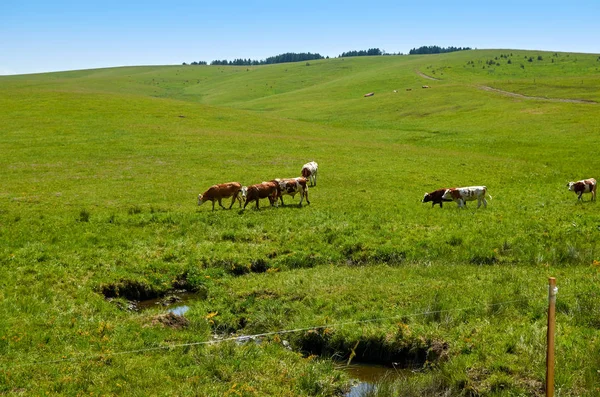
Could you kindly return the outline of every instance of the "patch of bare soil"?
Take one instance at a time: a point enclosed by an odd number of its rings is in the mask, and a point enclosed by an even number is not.
[[[448,343],[443,341],[437,340],[433,340],[427,352],[427,361],[432,362],[443,362],[448,360],[449,356],[449,347]]]
[[[417,70],[414,71],[420,76],[426,79],[434,80],[438,81],[442,80],[441,79],[430,76],[423,73]]]
[[[513,97],[517,98],[526,99],[541,100],[551,102],[574,103],[597,104],[597,102],[590,100],[574,99],[554,98],[550,98],[535,96],[529,96],[512,92],[502,90],[493,88],[488,86],[479,86],[479,88],[485,91],[494,92]]]
[[[528,378],[524,378],[517,381],[527,389],[530,396],[536,397],[540,397],[544,395],[545,388],[542,381]]]
[[[189,320],[182,316],[170,312],[168,313],[162,314],[154,316],[151,320],[151,325],[156,325],[160,324],[166,327],[177,329],[181,329],[187,327],[189,324]]]

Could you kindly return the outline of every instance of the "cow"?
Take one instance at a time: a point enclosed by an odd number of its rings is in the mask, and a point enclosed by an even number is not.
[[[224,198],[232,197],[232,201],[229,210],[233,205],[233,203],[238,200],[241,208],[241,198],[239,194],[242,189],[241,183],[235,182],[228,182],[230,183],[219,184],[211,186],[208,190],[203,193],[198,195],[198,206],[202,205],[205,201],[212,201],[212,209],[214,212],[215,199],[221,207],[225,209],[221,201]]]
[[[442,196],[442,199],[451,199],[457,203],[459,208],[466,206],[466,201],[472,201],[477,200],[478,204],[477,209],[481,206],[482,202],[486,208],[487,206],[487,202],[485,198],[488,189],[484,186],[470,186],[472,187],[451,188],[447,189]],[[489,196],[490,200],[493,197]]]
[[[593,178],[588,179],[582,180],[575,182],[568,182],[567,186],[569,190],[575,192],[578,196],[578,202],[579,200],[583,201],[582,197],[583,193],[591,193],[592,195],[591,201],[596,201],[596,195],[597,181]]]
[[[450,202],[454,200],[448,198],[444,199],[443,197],[444,193],[449,189],[443,188],[442,188],[429,193],[425,193],[424,197],[422,201],[424,203],[432,201],[432,208],[433,208],[435,204],[439,204],[440,208],[442,208],[443,204],[441,204],[445,201],[446,202]]]
[[[282,196],[287,194],[292,196],[292,199],[298,193],[300,193],[300,201],[299,206],[302,206],[302,202],[305,197],[307,204],[311,204],[308,198],[308,189],[307,182],[306,178],[302,177],[296,177],[298,178],[276,179],[271,182],[276,182],[278,185],[278,192],[277,194],[280,200],[282,205],[284,205],[283,197]]]
[[[312,161],[310,162],[305,164],[302,168],[301,172],[301,176],[307,179],[311,184],[311,186],[316,186],[317,181],[317,177],[318,165],[316,162]]]
[[[252,201],[256,201],[256,208],[259,209],[259,199],[268,198],[271,205],[272,206],[276,205],[277,201],[278,189],[278,183],[271,181],[267,182],[263,182],[259,184],[252,185],[247,187],[246,202],[245,200],[244,209]]]

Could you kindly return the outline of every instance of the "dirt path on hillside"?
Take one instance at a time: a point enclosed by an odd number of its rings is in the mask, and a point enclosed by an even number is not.
[[[502,90],[494,88],[487,86],[478,86],[478,88],[486,91],[493,92],[508,96],[517,98],[524,99],[540,100],[550,102],[572,103],[589,104],[597,104],[599,103],[593,100],[575,99],[555,98],[551,98],[535,96],[529,96],[512,92]],[[430,76],[423,73],[418,70],[415,70],[415,73],[422,77],[426,79],[440,81],[441,79]]]
[[[524,99],[530,99],[546,101],[551,102],[574,103],[597,104],[598,102],[591,100],[568,99],[554,98],[550,98],[534,96],[529,96],[512,92],[502,90],[493,88],[488,86],[479,86],[478,88],[486,91],[499,93],[508,96]]]
[[[420,76],[426,79],[434,80],[438,81],[442,80],[441,79],[430,76],[427,75],[417,70],[414,71]]]

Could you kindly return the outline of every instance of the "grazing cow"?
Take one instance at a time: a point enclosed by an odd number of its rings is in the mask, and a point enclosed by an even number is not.
[[[450,202],[454,200],[448,198],[444,199],[443,197],[444,193],[449,189],[443,188],[442,189],[438,189],[430,193],[425,193],[424,197],[422,201],[424,203],[432,201],[432,208],[435,204],[439,204],[439,205],[441,209],[443,205],[442,202]]]
[[[374,95],[374,92],[369,92],[371,93],[364,94],[364,97],[369,97]]]
[[[242,188],[241,184],[237,182],[228,182],[230,183],[219,184],[211,186],[207,191],[202,194],[198,194],[198,206],[202,205],[205,201],[212,201],[212,209],[214,212],[215,199],[221,207],[225,208],[222,204],[221,200],[224,198],[232,197],[232,201],[229,210],[232,206],[236,199],[239,201],[241,208],[241,198],[238,196]]]
[[[280,179],[276,179],[272,181],[278,183],[278,194],[277,194],[281,201],[281,204],[284,205],[283,199],[283,195],[290,195],[294,198],[297,193],[300,193],[300,201],[299,206],[302,206],[302,202],[305,197],[307,204],[311,204],[308,198],[308,189],[307,182],[306,178],[302,177],[298,177],[296,178]]]
[[[311,184],[311,186],[316,186],[317,181],[317,177],[318,165],[316,162],[312,161],[310,162],[305,164],[302,168],[301,173],[302,177],[306,178]]]
[[[259,209],[259,199],[268,198],[271,205],[272,206],[277,203],[278,185],[276,182],[271,181],[269,182],[263,182],[259,184],[252,185],[247,188],[247,193],[246,200],[244,206],[244,210],[250,201],[256,201],[256,208]]]
[[[582,193],[591,193],[592,195],[591,201],[596,201],[596,195],[597,181],[593,178],[588,179],[582,180],[575,182],[569,182],[567,185],[568,189],[578,194],[578,200],[582,201]]]
[[[484,207],[487,207],[487,202],[485,198],[488,189],[484,186],[470,186],[472,187],[453,188],[447,189],[445,193],[442,195],[442,199],[451,199],[457,203],[459,207],[466,207],[466,201],[472,201],[477,200],[478,204],[478,209],[483,201]]]

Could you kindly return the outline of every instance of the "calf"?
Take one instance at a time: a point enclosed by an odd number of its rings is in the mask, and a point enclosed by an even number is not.
[[[578,194],[578,200],[582,201],[582,193],[591,193],[592,195],[591,201],[596,201],[596,195],[597,181],[593,178],[588,179],[582,180],[575,182],[569,182],[567,185],[568,189]]]
[[[284,205],[283,199],[283,195],[290,195],[294,198],[297,193],[300,193],[300,201],[299,206],[302,206],[302,202],[305,197],[307,204],[311,204],[308,198],[308,189],[307,182],[306,178],[302,177],[298,177],[296,178],[280,179],[276,179],[272,181],[278,183],[278,190],[277,194],[280,200],[282,205]]]
[[[301,176],[307,179],[311,184],[311,186],[316,186],[317,178],[318,165],[316,162],[312,161],[310,162],[305,164],[302,168],[301,172]]]
[[[229,208],[231,208],[236,199],[239,201],[241,208],[241,198],[238,196],[242,188],[241,184],[237,182],[228,182],[230,183],[219,184],[211,186],[208,190],[203,193],[198,195],[198,206],[202,205],[205,201],[212,201],[212,209],[214,212],[215,199],[221,207],[225,208],[222,204],[221,200],[224,198],[232,197],[232,201]]]
[[[424,197],[422,201],[424,203],[432,201],[432,208],[435,204],[439,204],[440,208],[442,208],[443,204],[441,204],[445,201],[446,202],[450,202],[453,200],[448,198],[444,199],[443,197],[444,193],[449,189],[443,188],[442,189],[438,189],[430,193],[425,193]]]
[[[263,182],[259,184],[252,185],[247,188],[246,200],[244,206],[244,210],[250,201],[256,201],[256,208],[259,209],[259,199],[269,198],[271,206],[275,205],[277,201],[278,189],[278,183],[271,181],[267,182]]]
[[[442,195],[442,199],[451,199],[457,203],[459,207],[466,207],[466,201],[472,201],[477,200],[478,204],[477,209],[481,206],[482,202],[486,208],[487,206],[487,202],[485,198],[488,189],[484,186],[470,186],[472,187],[453,188],[447,189],[445,193]]]

